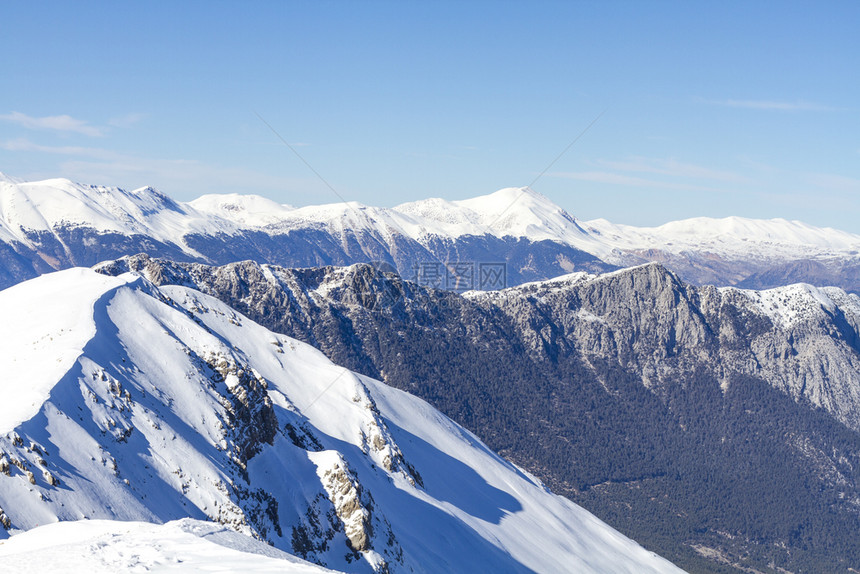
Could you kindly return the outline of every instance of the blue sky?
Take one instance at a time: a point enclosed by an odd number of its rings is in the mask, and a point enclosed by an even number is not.
[[[534,182],[533,187],[578,217],[647,226],[692,216],[786,217],[860,233],[860,24],[860,2],[486,2],[467,0],[459,2],[318,2],[4,3],[0,9],[0,172],[27,179],[63,176],[87,183],[135,187],[151,185],[182,201],[207,193],[255,193],[297,206],[339,200],[256,115],[263,117],[343,198],[386,206],[432,196],[461,199]],[[538,175],[599,115],[599,120],[539,179]]]

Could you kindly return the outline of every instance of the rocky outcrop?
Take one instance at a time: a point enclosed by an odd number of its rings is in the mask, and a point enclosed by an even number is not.
[[[478,339],[483,332],[496,345],[506,329],[513,328],[524,350],[539,361],[572,354],[604,360],[610,356],[621,367],[639,373],[646,388],[704,367],[717,374],[724,387],[736,375],[758,376],[794,397],[821,407],[855,430],[860,430],[860,314],[856,297],[834,288],[790,287],[765,296],[772,306],[764,308],[761,294],[736,289],[690,286],[660,265],[651,264],[603,276],[577,275],[569,279],[527,285],[498,292],[486,292],[464,298],[448,292],[428,290],[369,266],[291,270],[245,262],[214,268],[202,265],[181,265],[140,255],[104,265],[104,273],[137,270],[158,284],[178,283],[196,286],[273,329],[307,341],[325,351],[332,359],[369,375],[382,378],[396,370],[380,347],[382,323],[452,328]],[[795,317],[787,323],[779,317]]]
[[[212,353],[204,357],[203,361],[213,372],[211,379],[221,393],[221,403],[226,412],[225,433],[230,437],[235,462],[244,469],[251,458],[258,453],[264,444],[271,445],[278,430],[278,420],[275,414],[272,401],[267,393],[268,385],[264,378],[248,365],[239,363],[234,357]]]
[[[353,559],[357,560],[362,555],[367,556],[375,572],[385,573],[399,571],[411,571],[411,569],[403,570],[403,552],[387,520],[377,509],[371,493],[364,488],[356,475],[343,457],[336,453],[321,453],[314,457],[325,493],[327,502],[331,504],[332,511],[327,514],[333,529],[345,535],[348,547],[353,551]]]

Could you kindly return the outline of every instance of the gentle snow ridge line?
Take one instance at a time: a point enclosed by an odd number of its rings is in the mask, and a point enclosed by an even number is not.
[[[0,433],[8,432],[37,413],[48,396],[54,384],[71,369],[82,354],[84,346],[97,332],[92,311],[98,299],[109,295],[119,288],[142,280],[130,273],[119,277],[97,276],[85,269],[72,269],[64,275],[61,290],[55,281],[34,281],[16,285],[0,292],[0,308],[4,314],[0,325],[0,347],[4,356],[3,375],[0,379],[0,393],[4,398],[0,403]],[[77,303],[73,305],[65,305],[59,314],[56,307],[47,303],[58,297]],[[44,304],[26,305],[18,304],[22,297],[35,301],[43,300]]]
[[[398,234],[426,245],[434,238],[454,239],[466,236],[486,236],[527,238],[533,241],[549,240],[576,248],[614,264],[622,264],[624,252],[657,250],[678,254],[690,251],[712,253],[730,259],[816,258],[860,255],[860,235],[828,228],[819,228],[797,221],[748,219],[734,216],[722,219],[693,218],[649,228],[615,224],[599,219],[583,223],[540,194],[528,188],[505,188],[484,196],[455,201],[434,198],[402,204],[392,208],[372,207],[353,202],[294,208],[259,196],[234,194],[207,195],[187,203],[177,202],[149,187],[130,191],[109,187],[90,186],[59,179],[31,182],[18,182],[8,179],[0,180],[0,238],[29,244],[28,231],[53,231],[62,226],[84,226],[106,233],[141,234],[178,246],[192,256],[200,255],[183,242],[184,235],[229,236],[252,230],[277,235],[300,229],[321,229],[340,237],[347,229],[355,233],[368,232],[389,242]]]

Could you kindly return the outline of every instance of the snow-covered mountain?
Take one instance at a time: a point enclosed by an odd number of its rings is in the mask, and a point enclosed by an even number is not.
[[[310,343],[339,364],[422,397],[485,440],[489,446],[652,550],[695,572],[758,571],[841,572],[860,563],[860,416],[860,297],[837,289],[797,285],[762,291],[687,285],[657,263],[596,275],[578,273],[495,292],[455,293],[425,288],[362,263],[345,268],[285,269],[247,261],[215,267],[135,256],[97,266],[100,271],[114,276],[136,270],[157,284],[182,284],[210,294],[274,331]]]
[[[178,530],[185,533],[172,546],[163,544],[137,558],[178,557],[187,545],[198,555],[212,552],[210,536],[227,537],[223,530],[188,521],[161,528],[103,523],[46,528],[42,525],[88,519],[158,523],[186,519],[212,521],[318,564],[347,572],[677,572],[672,565],[635,544],[568,500],[551,494],[538,480],[494,454],[475,437],[417,398],[333,364],[314,348],[261,327],[214,298],[183,286],[158,287],[133,272],[113,277],[78,268],[45,275],[0,292],[0,373],[0,553],[4,565],[39,547],[55,559],[67,549],[75,560],[82,553],[117,561],[131,557],[143,538],[162,540]],[[41,536],[66,536],[69,544],[57,550]],[[221,550],[227,561],[240,557]],[[224,544],[236,550],[235,536]]]
[[[90,186],[74,183],[65,179],[53,179],[37,182],[12,183],[0,181],[0,219],[3,238],[27,242],[32,233],[50,232],[63,228],[87,228],[101,234],[117,233],[128,236],[143,235],[164,242],[171,242],[193,233],[211,234],[236,231],[236,226],[228,224],[224,219],[198,212],[188,205],[176,202],[150,187],[129,191],[114,187]]]
[[[22,183],[8,178],[0,181],[0,289],[46,272],[80,265],[91,266],[98,262],[140,252],[176,260],[222,264],[245,259],[288,266],[346,265],[356,262],[383,262],[407,276],[431,273],[443,288],[454,285],[444,264],[466,263],[470,273],[469,281],[462,279],[456,285],[497,287],[550,276],[580,268],[595,271],[615,268],[571,245],[541,238],[547,234],[540,231],[544,212],[558,212],[560,227],[574,225],[572,218],[546,200],[528,192],[534,201],[519,200],[495,223],[493,214],[471,209],[519,196],[519,190],[502,190],[494,201],[464,201],[454,216],[459,225],[448,225],[445,213],[424,217],[413,214],[420,206],[389,209],[365,206],[354,202],[294,208],[256,196],[205,196],[188,203],[178,203],[150,188],[127,191],[117,188],[84,185],[61,179]],[[480,264],[506,265],[505,271],[491,284],[480,281]],[[535,238],[525,237],[520,231],[537,234]]]
[[[599,234],[608,243],[621,250],[646,249],[663,249],[675,253],[687,251],[707,251],[727,257],[748,258],[758,257],[764,259],[775,256],[790,258],[854,255],[860,254],[860,236],[829,228],[818,228],[799,221],[790,221],[783,219],[760,220],[738,217],[730,217],[719,219],[700,217],[669,223],[653,228],[638,228],[630,226],[612,224],[604,220],[587,221],[588,230]]]
[[[0,178],[0,288],[47,271],[87,264],[140,252],[178,260],[220,264],[245,259],[291,267],[384,262],[404,276],[450,288],[495,288],[546,279],[574,271],[600,272],[658,260],[690,282],[763,288],[800,281],[860,290],[860,236],[832,229],[814,227],[797,221],[695,218],[652,228],[639,228],[598,220],[582,222],[530,188],[505,188],[489,195],[454,202],[437,198],[407,203],[391,208],[371,207],[352,202],[294,208],[258,196],[208,195],[187,203],[176,202],[149,187],[127,192],[119,188],[83,185],[62,179],[28,182]],[[488,282],[481,265],[505,266],[501,281]]]
[[[650,262],[661,262],[687,280],[698,284],[735,285],[758,289],[777,287],[799,282],[807,282],[823,286],[834,285],[856,291],[860,290],[860,236],[831,228],[819,228],[801,222],[781,219],[759,220],[739,217],[715,218],[700,217],[668,223],[653,229],[614,224],[602,219],[587,222],[583,225],[592,237],[599,237],[604,244],[612,246],[612,253],[603,253],[604,260],[622,266]],[[781,278],[774,273],[783,270]]]

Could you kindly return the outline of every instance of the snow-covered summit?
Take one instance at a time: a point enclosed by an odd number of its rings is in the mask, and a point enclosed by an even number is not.
[[[114,187],[84,185],[60,178],[36,182],[20,182],[3,175],[0,179],[0,232],[26,242],[26,231],[51,231],[63,226],[85,226],[101,232],[148,235],[160,241],[183,245],[182,236],[194,233],[205,235],[232,234],[239,230],[265,228],[274,233],[306,228],[324,229],[339,234],[346,230],[373,232],[384,238],[397,234],[425,243],[433,237],[450,238],[487,235],[555,241],[590,253],[613,263],[620,262],[622,252],[643,252],[656,249],[672,253],[707,252],[727,258],[819,257],[839,255],[860,256],[860,235],[783,219],[761,220],[736,217],[717,219],[702,217],[678,221],[651,228],[614,224],[603,219],[581,222],[546,197],[527,187],[505,188],[490,194],[462,200],[428,199],[401,204],[393,208],[372,207],[351,201],[296,208],[260,196],[235,194],[206,195],[187,203],[177,202],[150,187],[129,191]]]
[[[847,313],[854,317],[860,317],[860,297],[835,287],[817,287],[802,283],[760,291],[743,289],[725,288],[722,291],[736,291],[753,303],[757,309],[770,318],[773,323],[784,329],[789,329],[805,322],[825,321],[836,315]]]
[[[0,291],[0,307],[3,311],[2,343],[4,376],[0,378],[0,393],[4,398],[0,403],[0,433],[9,432],[38,413],[58,381],[73,368],[84,353],[83,349],[96,332],[97,328],[93,312],[95,303],[103,296],[122,286],[132,286],[141,279],[131,274],[120,277],[111,277],[94,273],[87,269],[76,268],[61,272],[59,277],[22,283]]]
[[[527,237],[534,240],[559,240],[564,238],[565,242],[573,244],[589,240],[576,222],[575,218],[544,196],[527,187],[517,188],[503,188],[490,194],[469,199],[452,201],[436,198],[407,203],[394,207],[393,211],[409,215],[421,222],[423,233],[452,237],[489,234],[499,237]]]
[[[130,191],[115,187],[93,186],[73,182],[67,179],[60,178],[36,182],[0,182],[0,228],[24,243],[29,242],[28,233],[53,232],[60,228],[86,227],[100,233],[116,233],[126,235],[145,235],[161,241],[180,242],[183,235],[196,232],[232,232],[236,227],[225,220],[205,215],[186,204],[179,203],[149,186]]]

